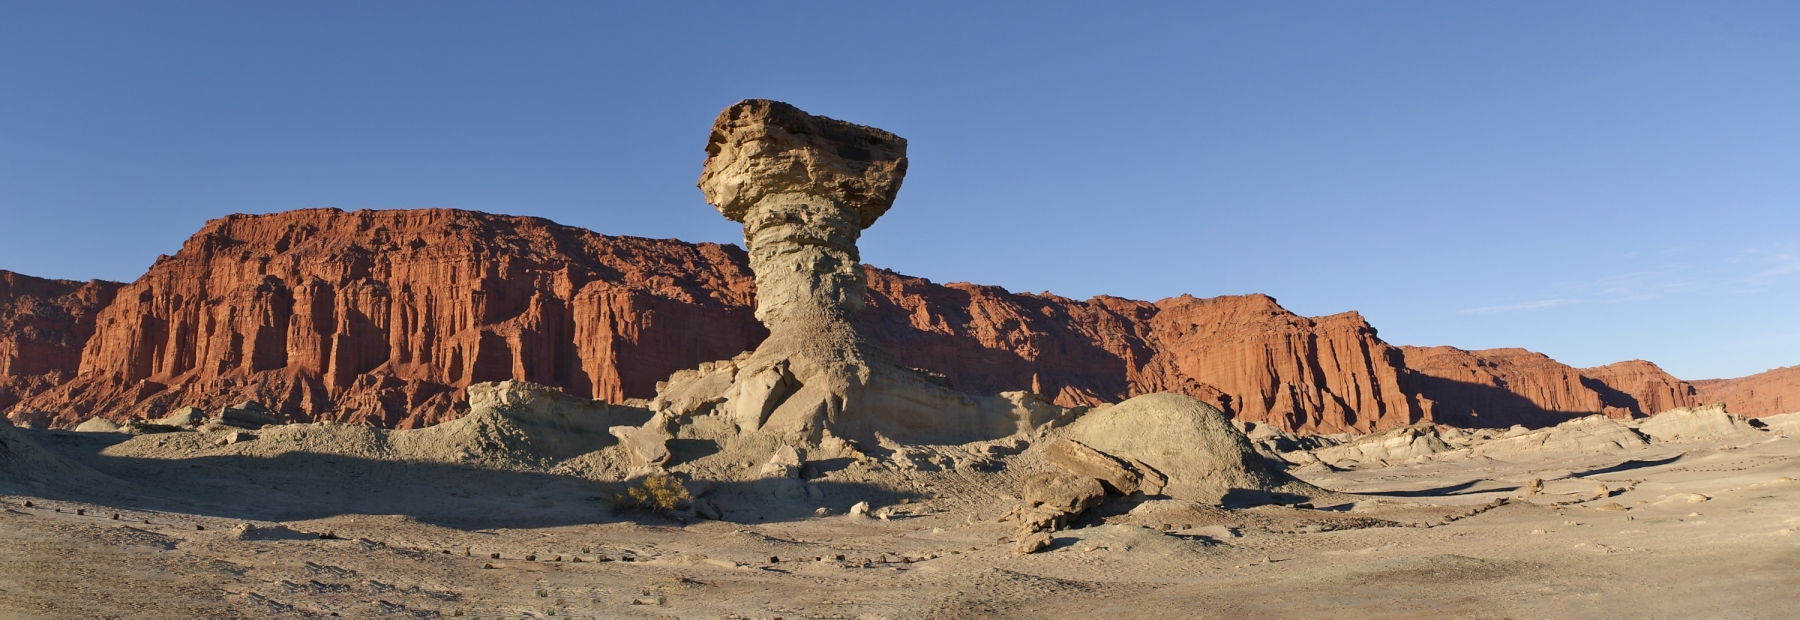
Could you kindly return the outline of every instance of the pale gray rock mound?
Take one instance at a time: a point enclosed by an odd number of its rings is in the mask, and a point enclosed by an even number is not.
[[[1601,415],[1594,415],[1568,421],[1553,427],[1523,434],[1491,440],[1468,449],[1467,455],[1505,459],[1557,453],[1601,453],[1637,450],[1649,447],[1646,438],[1619,420]]]
[[[14,427],[6,418],[0,416],[0,487],[35,484],[48,488],[81,489],[85,491],[115,491],[125,488],[124,483],[71,460],[43,447],[28,436],[28,432]]]
[[[1767,432],[1752,426],[1742,418],[1727,412],[1723,402],[1699,407],[1686,407],[1667,410],[1643,421],[1639,426],[1639,430],[1659,442],[1705,441],[1760,436]]]
[[[1066,436],[1114,457],[1140,461],[1167,478],[1162,494],[1173,498],[1218,503],[1265,503],[1275,494],[1295,495],[1317,500],[1337,497],[1332,493],[1296,479],[1269,466],[1246,438],[1217,408],[1196,399],[1170,392],[1138,396],[1118,404],[1088,412],[1067,427]]]
[[[1800,437],[1800,412],[1759,418],[1758,420],[1766,425],[1771,432],[1779,432],[1791,437]]]
[[[195,428],[207,422],[204,411],[196,407],[183,407],[163,418],[151,421],[156,424],[185,428]]]
[[[224,407],[214,421],[220,424],[251,430],[256,430],[265,426],[278,424],[282,421],[277,415],[262,404],[252,401],[247,401],[238,404]]]
[[[610,430],[615,426],[643,428],[651,414],[647,410],[567,395],[555,388],[528,382],[505,381],[472,385],[468,388],[470,412],[462,418],[427,428],[393,432],[387,439],[397,453],[434,460],[486,461],[499,465],[515,462],[536,464],[575,457],[620,444]],[[639,446],[631,450],[648,449],[653,446]]]
[[[89,419],[74,427],[74,432],[91,433],[115,433],[120,432],[120,425],[110,420],[99,417],[95,417]]]
[[[1440,438],[1435,428],[1428,425],[1418,425],[1398,428],[1364,437],[1350,443],[1317,450],[1312,453],[1319,459],[1331,463],[1350,461],[1366,463],[1397,463],[1428,456],[1451,450],[1451,446]]]
[[[677,418],[705,413],[724,413],[744,432],[763,432],[813,444],[828,430],[840,437],[867,441],[878,435],[918,442],[957,443],[1008,436],[1055,418],[1062,410],[1032,397],[979,397],[953,391],[935,376],[903,366],[877,344],[860,323],[866,285],[856,243],[861,233],[891,207],[906,172],[906,140],[886,131],[808,114],[786,103],[747,99],[721,112],[705,147],[708,154],[698,186],[723,216],[741,223],[757,286],[757,318],[769,328],[770,335],[752,354],[677,373],[661,387],[652,407]]]
[[[1105,490],[1095,478],[1055,471],[1036,473],[1025,478],[1023,485],[1023,501],[1026,509],[1044,507],[1070,515],[1078,515],[1097,505],[1104,499]]]

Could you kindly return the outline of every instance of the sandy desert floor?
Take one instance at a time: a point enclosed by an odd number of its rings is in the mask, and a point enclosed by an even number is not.
[[[1800,438],[1659,446],[1620,454],[1560,454],[1515,463],[1482,459],[1302,475],[1350,499],[1339,506],[1224,509],[1162,500],[1058,534],[1052,550],[1022,557],[1012,551],[1012,524],[996,521],[1012,504],[1007,481],[945,472],[874,472],[791,501],[730,501],[763,493],[763,488],[719,489],[727,520],[690,522],[656,515],[612,515],[601,499],[607,486],[574,476],[289,452],[269,459],[180,446],[181,434],[136,436],[19,430],[56,454],[125,483],[10,484],[0,503],[0,616],[11,617],[917,618],[1268,617],[1695,617],[1786,618],[1800,611]],[[854,499],[890,510],[887,520],[843,514]],[[1544,480],[1544,493],[1520,497],[1532,477]]]

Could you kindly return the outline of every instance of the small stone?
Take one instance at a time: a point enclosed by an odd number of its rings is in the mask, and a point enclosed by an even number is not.
[[[110,517],[111,520],[119,520],[121,519],[121,515],[117,513],[113,513]]]
[[[27,508],[31,508],[35,506],[34,505],[33,502],[29,501],[25,501],[27,502],[24,502],[23,506]]]
[[[501,555],[501,554],[497,553],[493,553],[489,555],[491,559],[500,559]]]
[[[870,509],[870,507],[867,501],[862,501],[853,505],[850,509],[848,514],[853,517],[858,516],[868,516]]]
[[[1533,478],[1528,481],[1522,494],[1525,496],[1537,495],[1542,493],[1544,487],[1542,479],[1538,478]]]
[[[530,554],[525,557],[525,560],[533,562],[537,560],[535,554]]]
[[[195,530],[198,531],[204,531],[205,529],[203,525],[197,525],[199,524],[195,525]]]
[[[692,506],[697,516],[707,519],[716,521],[722,519],[722,513],[718,507],[709,499],[705,498],[695,498],[692,502]]]
[[[1017,541],[1014,546],[1014,550],[1017,555],[1026,555],[1038,552],[1049,547],[1053,543],[1053,539],[1048,533],[1038,532],[1024,536]]]

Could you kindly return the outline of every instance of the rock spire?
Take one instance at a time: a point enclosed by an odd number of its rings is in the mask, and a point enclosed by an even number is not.
[[[742,223],[757,288],[757,316],[771,334],[751,355],[673,378],[659,396],[660,407],[677,415],[691,414],[706,406],[722,405],[740,428],[814,440],[827,431],[866,438],[873,435],[956,438],[1008,435],[1034,422],[1016,394],[1012,399],[975,397],[949,390],[938,377],[900,365],[865,329],[860,320],[867,283],[856,244],[859,235],[891,207],[907,170],[906,141],[887,131],[808,114],[789,104],[766,100],[746,100],[726,108],[716,120],[706,146],[708,157],[698,184],[709,202],[728,218]],[[1057,409],[1043,402],[1042,411]]]

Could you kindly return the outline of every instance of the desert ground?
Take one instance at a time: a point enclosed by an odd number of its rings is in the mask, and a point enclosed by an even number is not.
[[[669,511],[630,510],[608,501],[621,488],[617,443],[586,452],[581,430],[548,429],[518,409],[483,413],[426,430],[392,431],[331,424],[292,424],[245,431],[213,423],[174,432],[80,432],[0,427],[0,616],[28,618],[198,617],[733,618],[1088,618],[1104,612],[1139,617],[1794,617],[1800,600],[1800,441],[1781,418],[1756,428],[1728,416],[1720,432],[1615,443],[1587,441],[1628,426],[1600,418],[1539,431],[1479,432],[1421,427],[1289,453],[1258,447],[1262,458],[1331,493],[1316,503],[1247,505],[1116,496],[1054,533],[1050,548],[1021,554],[1013,513],[1023,475],[1046,468],[1042,454],[1058,430],[966,445],[910,446],[848,458],[809,459],[795,476],[762,466],[781,446],[758,437],[673,440],[671,472],[723,514],[702,519],[691,505]],[[1260,447],[1294,440],[1262,429]]]

